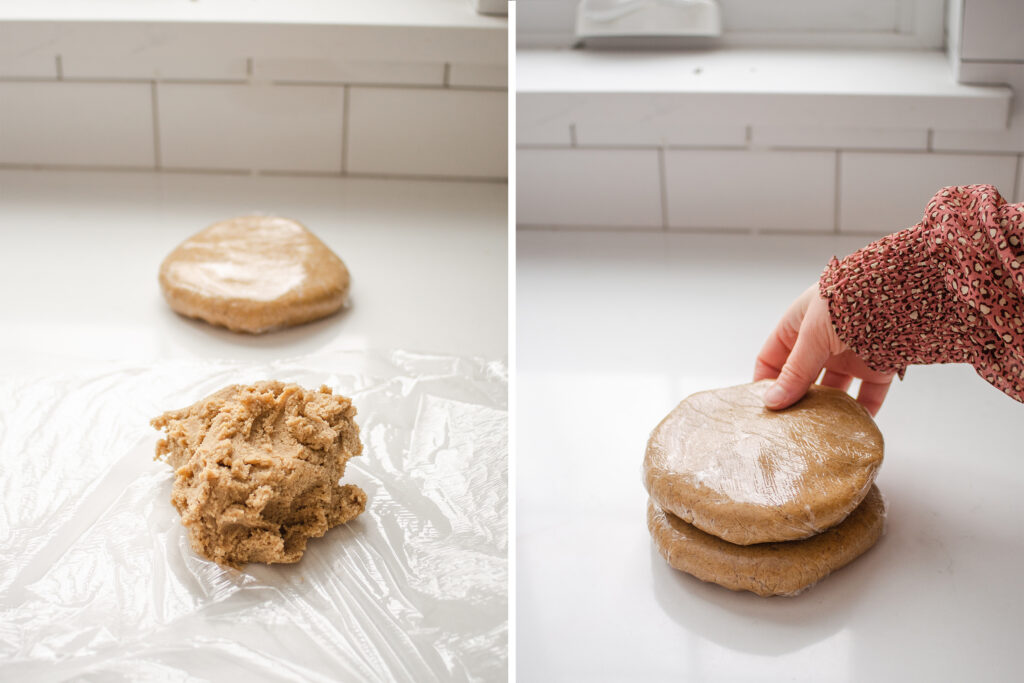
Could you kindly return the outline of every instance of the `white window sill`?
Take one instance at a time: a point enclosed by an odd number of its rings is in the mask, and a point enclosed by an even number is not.
[[[70,55],[156,59],[167,55],[218,56],[256,53],[273,58],[315,58],[365,61],[506,63],[508,18],[479,15],[470,0],[381,0],[355,3],[332,0],[225,0],[194,2],[183,0],[111,0],[101,3],[83,3],[78,0],[23,2],[0,0],[0,58],[22,58],[36,49]]]
[[[517,56],[517,118],[520,131],[535,126],[587,125],[644,126],[654,122],[676,126],[744,126],[763,125],[982,130],[1006,130],[1013,92],[1005,86],[975,86],[956,83],[945,54],[939,51],[865,51],[732,49],[706,52],[626,52],[571,50],[521,50]]]

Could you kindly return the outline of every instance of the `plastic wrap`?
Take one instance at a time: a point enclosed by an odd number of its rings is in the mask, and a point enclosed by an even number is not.
[[[244,216],[213,224],[184,241],[160,264],[159,281],[165,297],[172,309],[183,315],[241,332],[258,333],[319,319],[336,311],[347,302],[350,276],[345,264],[322,242],[302,225],[290,219],[267,216]]]
[[[763,394],[772,381],[766,381],[693,394],[677,406],[652,432],[643,464],[646,489],[659,506],[699,529],[732,543],[742,545],[803,539],[841,523],[860,503],[870,490],[883,457],[883,439],[869,413],[844,391],[814,385],[802,400],[783,411],[769,411],[764,407]]]
[[[222,680],[227,674],[256,680],[359,681],[505,680],[507,668],[507,380],[504,364],[406,353],[354,353],[309,356],[262,365],[211,361],[169,361],[152,367],[108,366],[65,377],[3,379],[0,405],[0,672],[4,680]],[[365,453],[349,463],[345,478],[368,492],[366,513],[310,542],[302,561],[292,565],[248,565],[241,571],[225,569],[194,554],[169,499],[173,475],[169,467],[152,459],[157,435],[147,421],[167,409],[187,405],[223,386],[269,378],[315,387],[325,384],[354,400]]]
[[[648,528],[659,552],[672,567],[685,572],[703,581],[714,583],[736,591],[749,591],[763,597],[776,596],[792,597],[808,589],[835,571],[847,565],[872,547],[885,532],[886,508],[884,499],[876,486],[872,486],[862,503],[841,523],[819,534],[803,540],[742,546],[730,543],[704,532],[663,510],[653,501],[649,501],[647,515]]]

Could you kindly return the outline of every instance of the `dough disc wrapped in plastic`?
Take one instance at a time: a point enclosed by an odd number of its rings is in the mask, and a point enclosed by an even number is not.
[[[871,486],[868,495],[849,517],[839,525],[806,540],[738,546],[703,532],[660,508],[651,500],[648,504],[648,527],[658,551],[672,567],[707,582],[711,582],[736,591],[745,590],[764,596],[797,594],[854,560],[873,546],[884,532],[885,503],[877,487]]]
[[[651,433],[644,461],[644,481],[651,498],[661,507],[703,531],[739,545],[802,539],[821,532],[841,522],[861,503],[873,483],[883,457],[883,438],[868,412],[845,392],[815,385],[796,405],[778,412],[765,409],[762,395],[772,381],[766,381],[698,393],[682,401]]]
[[[160,285],[171,308],[184,316],[201,319],[237,332],[259,333],[316,320],[335,312],[347,302],[350,276],[345,264],[320,240],[295,220],[268,216],[246,216],[223,221],[210,226],[183,242],[162,263],[159,274]]]

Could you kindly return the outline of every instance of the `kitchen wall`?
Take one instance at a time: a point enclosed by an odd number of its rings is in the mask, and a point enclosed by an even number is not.
[[[1010,85],[1015,95],[1007,124],[1000,130],[948,130],[916,125],[912,116],[866,127],[835,126],[824,120],[815,125],[758,125],[753,114],[748,125],[664,127],[575,125],[552,113],[550,125],[535,117],[519,123],[517,134],[517,222],[525,229],[581,228],[703,231],[883,234],[919,222],[926,202],[939,187],[952,184],[991,183],[1010,201],[1024,201],[1024,108],[1017,100],[1024,91],[1024,53],[1018,40],[986,41],[1001,21],[1019,27],[1024,19],[1020,6],[1001,0],[967,0],[951,0],[948,23],[951,69],[948,78],[966,83]]]
[[[20,52],[0,51],[0,167],[70,167],[473,179],[501,181],[507,177],[507,64],[414,59],[304,58],[215,51],[204,54],[88,54],[81,50],[68,55],[34,45]]]
[[[1012,202],[1024,199],[1022,164],[1024,144],[994,150],[989,146],[972,149],[971,141],[954,132],[904,128],[750,127],[689,129],[681,133],[690,140],[663,146],[632,142],[633,131],[607,131],[592,141],[570,128],[520,135],[517,156],[517,220],[521,227],[586,227],[652,230],[887,233],[918,222],[928,199],[943,185],[991,182]],[[879,224],[879,216],[893,216],[893,223]]]

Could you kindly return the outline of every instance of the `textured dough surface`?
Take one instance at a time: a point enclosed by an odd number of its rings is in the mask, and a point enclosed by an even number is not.
[[[327,246],[298,222],[279,217],[245,216],[213,224],[185,241],[169,254],[160,267],[159,280],[165,297],[172,309],[181,314],[240,332],[259,333],[316,320],[337,311],[347,302],[350,279],[346,266]]]
[[[153,427],[164,430],[167,436],[157,443],[156,456],[176,469],[171,499],[187,529],[192,547],[207,559],[237,568],[248,562],[289,563],[300,560],[309,538],[323,536],[328,529],[353,519],[365,510],[366,494],[355,485],[339,486],[347,461],[363,451],[354,417],[357,412],[348,398],[334,395],[326,385],[313,392],[292,384],[269,381],[246,386],[231,385],[184,409],[167,412],[151,421]]]
[[[884,532],[885,503],[877,487],[872,486],[867,496],[845,521],[820,534],[804,540],[742,546],[729,543],[702,531],[660,508],[651,500],[648,504],[648,527],[657,549],[671,566],[707,582],[711,582],[736,591],[750,591],[761,596],[795,595],[851,562],[872,547]]]
[[[644,457],[644,481],[650,495],[659,506],[700,529],[732,543],[743,545],[807,538],[839,523],[862,501],[872,485],[883,457],[883,439],[868,411],[843,391],[814,385],[800,402],[780,412],[765,409],[762,395],[772,381],[764,381],[698,393],[683,400],[652,432]]]

